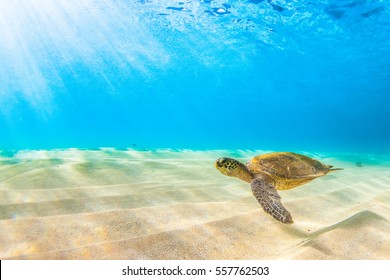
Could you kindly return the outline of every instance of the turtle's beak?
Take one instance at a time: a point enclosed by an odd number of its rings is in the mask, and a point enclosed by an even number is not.
[[[226,158],[222,158],[224,157],[220,158],[217,160],[216,159],[215,166],[216,168],[221,167],[222,167],[225,162],[226,162]]]

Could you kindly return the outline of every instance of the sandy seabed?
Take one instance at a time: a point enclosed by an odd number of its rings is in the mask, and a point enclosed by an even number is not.
[[[252,194],[248,183],[221,175],[213,166],[216,159],[222,156],[236,157],[244,162],[265,151],[237,151],[225,150],[211,151],[165,150],[144,151],[107,149],[91,150],[68,149],[64,150],[0,152],[0,259],[390,259],[390,156],[313,153],[303,153],[321,161],[345,169],[320,178],[298,188],[280,192],[284,204],[294,218],[294,225],[285,225],[278,222],[264,212]]]

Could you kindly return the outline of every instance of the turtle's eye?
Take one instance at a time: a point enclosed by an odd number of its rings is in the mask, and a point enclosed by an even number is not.
[[[228,162],[227,158],[219,158],[217,161],[217,165],[221,167],[225,165],[226,165],[227,161]]]

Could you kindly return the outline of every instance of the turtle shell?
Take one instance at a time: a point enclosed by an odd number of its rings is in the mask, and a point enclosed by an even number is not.
[[[309,157],[289,152],[275,152],[254,157],[247,164],[249,171],[253,174],[262,173],[266,173],[272,176],[276,176],[289,179],[295,179],[314,178],[322,176],[329,172],[330,168],[322,163]]]

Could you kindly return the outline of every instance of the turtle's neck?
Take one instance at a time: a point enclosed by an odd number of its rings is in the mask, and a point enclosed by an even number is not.
[[[254,179],[253,175],[250,173],[246,165],[240,162],[239,167],[237,170],[236,177],[240,179],[249,183]]]

